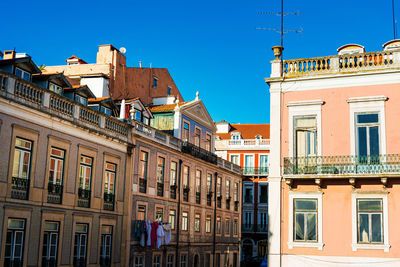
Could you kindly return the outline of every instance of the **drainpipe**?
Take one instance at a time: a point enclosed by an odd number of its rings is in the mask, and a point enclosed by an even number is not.
[[[178,267],[179,267],[178,263],[179,255],[179,244],[180,220],[180,216],[181,198],[180,190],[181,186],[181,174],[182,164],[182,160],[179,160],[178,173],[178,184],[176,190],[177,190],[178,198],[177,217],[176,226],[177,224],[176,239],[176,251],[175,266]]]
[[[216,171],[214,174],[214,219],[213,236],[213,266],[216,266],[216,261],[215,263],[216,255],[216,210],[217,212],[216,208],[217,202],[216,203],[217,197],[217,182],[218,174]]]

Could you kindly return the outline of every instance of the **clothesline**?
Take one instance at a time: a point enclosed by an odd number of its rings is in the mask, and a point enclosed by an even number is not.
[[[136,232],[136,236],[140,241],[140,245],[145,248],[145,245],[150,246],[153,248],[159,248],[163,245],[169,245],[171,238],[171,225],[168,223],[159,222],[155,222],[151,223],[150,221],[139,220],[134,224],[134,228]]]

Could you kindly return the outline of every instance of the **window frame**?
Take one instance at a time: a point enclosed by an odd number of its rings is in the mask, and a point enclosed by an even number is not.
[[[31,82],[32,76],[32,74],[27,71],[22,69],[18,67],[15,67],[15,70],[14,74],[18,77],[26,81]],[[21,77],[17,75],[17,70],[21,71],[21,75],[22,73]],[[25,79],[25,75],[26,73],[29,77],[29,79]]]
[[[317,248],[318,250],[322,250],[324,245],[323,241],[322,216],[323,212],[322,207],[322,197],[323,193],[319,191],[314,191],[306,192],[308,191],[300,192],[289,191],[289,207],[288,228],[289,226],[288,234],[289,232],[288,239],[288,248],[293,250],[293,247],[300,247]],[[317,237],[316,241],[298,241],[294,240],[294,226],[295,228],[294,219],[295,214],[294,209],[294,199],[310,199],[317,200],[317,217],[316,215],[317,222],[317,226],[316,224],[317,230]]]
[[[388,192],[384,191],[373,193],[366,191],[355,191],[351,193],[352,203],[352,251],[356,251],[359,249],[367,249],[384,250],[384,252],[389,252],[390,248],[389,238],[388,221]],[[383,229],[382,233],[383,243],[358,243],[358,215],[357,200],[361,199],[365,199],[372,200],[377,199],[382,200],[382,225]]]
[[[189,230],[189,212],[187,211],[182,211],[182,224],[181,231],[188,232]],[[183,215],[185,214],[186,216]]]

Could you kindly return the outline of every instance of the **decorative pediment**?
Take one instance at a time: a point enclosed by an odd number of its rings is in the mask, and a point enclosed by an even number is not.
[[[181,110],[182,114],[192,119],[213,131],[216,131],[216,129],[213,121],[206,108],[201,100],[195,100],[181,107]]]

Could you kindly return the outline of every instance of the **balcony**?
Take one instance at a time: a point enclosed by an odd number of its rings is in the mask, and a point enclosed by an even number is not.
[[[157,182],[157,196],[163,197],[164,195],[164,183]]]
[[[266,224],[242,224],[242,233],[268,233],[268,225]]]
[[[189,193],[190,189],[188,185],[184,185],[183,188],[183,200],[187,202],[189,201]]]
[[[171,185],[170,188],[170,196],[172,199],[176,199],[176,192],[177,186],[175,185]]]
[[[242,170],[242,174],[245,175],[251,176],[255,175],[262,176],[267,176],[268,174],[268,167],[243,167]]]
[[[229,211],[230,207],[231,197],[230,196],[226,198],[226,209],[228,209]]]
[[[260,150],[269,150],[270,148],[270,139],[240,139],[238,140],[216,140],[215,144],[216,148],[216,150],[251,150],[255,149]]]
[[[218,196],[217,197],[217,207],[220,208],[221,208],[222,204],[221,206],[222,200],[222,196],[220,195]]]
[[[331,175],[359,175],[363,176],[367,175],[386,174],[400,174],[400,154],[386,154],[388,155],[366,156],[324,156],[302,157],[296,157],[284,158],[284,175]]]
[[[81,207],[89,208],[90,206],[90,204],[91,190],[79,188],[78,191],[78,206]]]
[[[211,204],[212,202],[212,194],[213,194],[210,190],[207,194],[207,205],[209,206],[213,205]]]
[[[50,182],[48,185],[48,193],[47,202],[50,203],[56,204],[60,204],[62,203],[62,199],[63,187],[61,184],[55,184]]]
[[[104,193],[104,200],[103,209],[106,210],[113,211],[114,209],[115,195],[112,193]]]
[[[189,154],[195,157],[214,164],[217,164],[217,156],[213,153],[199,147],[186,141],[184,141],[183,143],[182,141],[182,146],[181,151],[185,153]]]
[[[15,199],[19,199],[26,200],[28,199],[29,187],[29,179],[16,177],[12,177],[11,197]]]
[[[201,193],[200,192],[196,192],[196,204],[201,204]]]
[[[147,179],[141,178],[139,178],[139,192],[142,193],[146,193],[147,191]]]
[[[234,211],[238,211],[239,209],[239,201],[235,201],[234,204]]]

